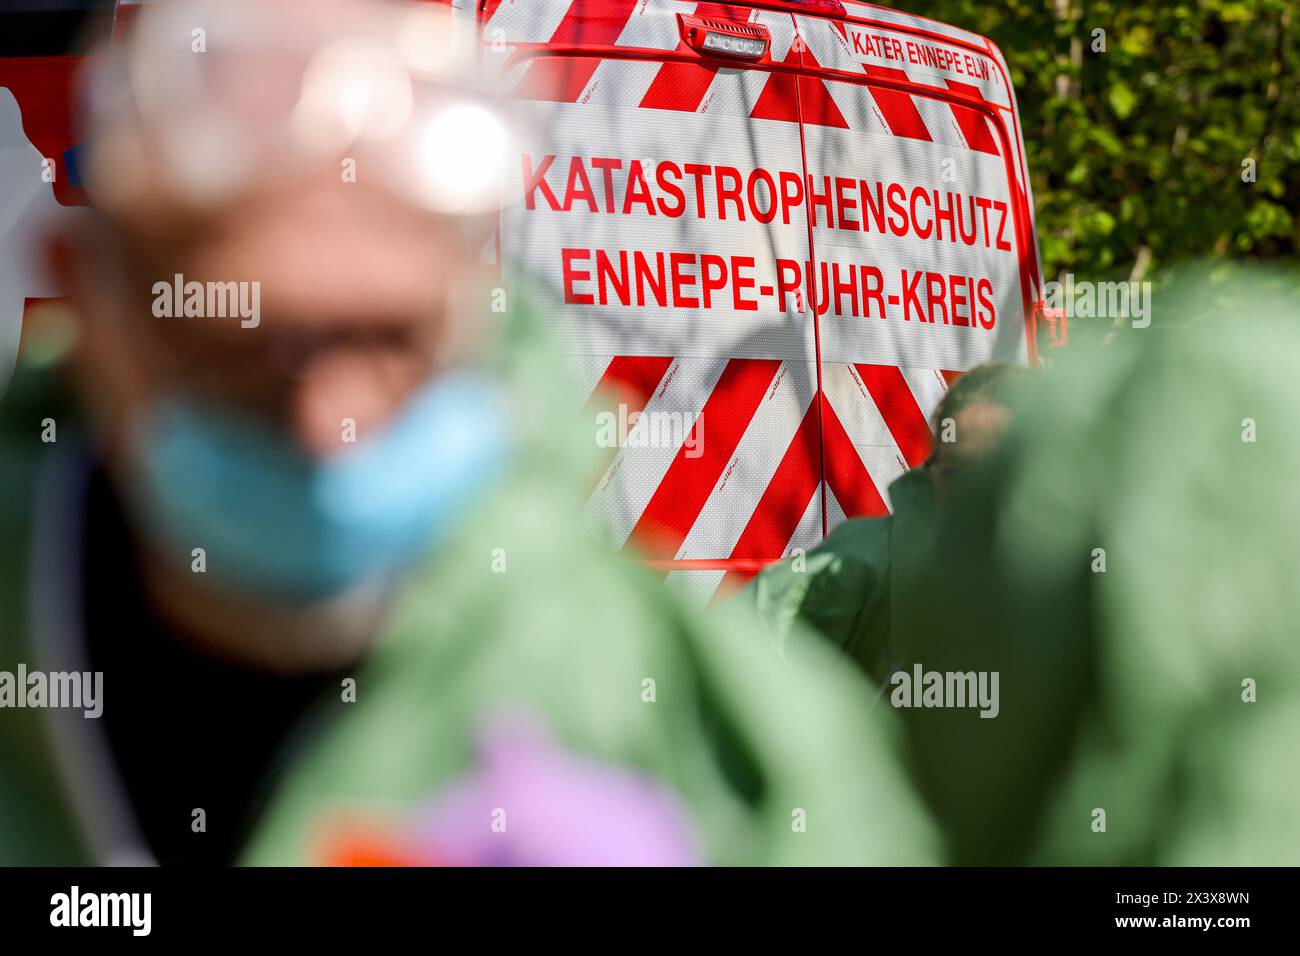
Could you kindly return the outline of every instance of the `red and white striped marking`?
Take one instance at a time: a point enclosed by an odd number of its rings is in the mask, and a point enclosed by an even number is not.
[[[815,389],[807,399],[812,370],[773,360],[721,359],[684,363],[671,358],[614,356],[600,374],[597,389],[620,390],[635,412],[679,408],[692,396],[708,396],[693,423],[703,437],[703,454],[692,458],[685,447],[633,450],[635,439],[613,458],[588,503],[589,516],[614,548],[633,546],[650,560],[701,560],[721,557],[743,564],[814,546],[821,538],[821,460],[824,448],[827,502],[832,526],[849,517],[886,515],[889,484],[903,472],[924,462],[931,450],[931,435],[925,410],[937,404],[957,372],[878,365],[829,365],[824,371],[824,402],[819,411]],[[673,571],[691,576],[691,586],[712,592],[729,573],[736,584],[745,581],[751,571]]]
[[[747,7],[741,4],[666,0],[489,0],[485,9],[484,36],[490,50],[502,57],[531,45],[593,48],[593,55],[575,61],[540,59],[515,68],[516,91],[524,98],[573,103],[600,102],[634,108],[697,112],[707,108],[718,67],[682,62],[634,62],[600,55],[602,48],[686,51],[675,21],[678,13],[766,25],[773,35],[768,62],[903,80],[939,90],[959,92],[1008,111],[1013,101],[1003,72],[993,67],[988,78],[956,79],[922,62],[903,68],[889,58],[857,52],[850,37],[870,31],[858,23]],[[862,99],[841,88],[827,91],[821,82],[807,77],[806,122],[907,137],[996,153],[998,138],[985,127],[988,119],[968,107],[883,88],[869,88],[873,111],[862,110]],[[978,55],[962,47],[963,54],[992,62],[998,59],[985,39],[951,28],[864,4],[847,4],[852,13],[863,20],[933,31],[937,38],[926,43],[952,49],[943,38],[978,47]],[[772,72],[764,77],[769,90],[752,105],[752,117],[796,122],[792,76]]]
[[[610,455],[587,504],[587,518],[614,549],[634,548],[668,573],[669,583],[708,597],[748,578],[762,562],[814,544],[845,517],[887,514],[889,483],[930,454],[929,416],[959,371],[990,359],[1027,361],[1023,325],[992,345],[824,314],[816,323],[801,308],[755,315],[674,308],[635,309],[614,303],[598,308],[562,307],[553,318],[565,348],[578,362],[577,402],[590,402],[598,388],[618,388],[629,411],[685,415],[702,447],[643,447],[634,428],[625,447]],[[1027,187],[1012,96],[1000,55],[982,37],[856,2],[846,22],[734,4],[668,0],[489,0],[483,12],[483,41],[520,98],[528,101],[558,170],[571,157],[622,156],[647,163],[656,159],[801,171],[804,176],[840,176],[847,158],[869,156],[890,175],[906,176],[950,156],[963,173],[1009,204]],[[769,250],[772,259],[854,262],[902,254],[904,261],[1007,277],[1006,311],[1022,318],[1019,266],[986,254],[933,251],[918,243],[809,227],[805,208],[779,229],[748,223],[506,210],[501,221],[504,260],[549,280],[548,263],[559,248],[670,250]],[[691,59],[678,27],[678,13],[764,25],[772,38],[758,70]],[[857,33],[915,43],[918,63],[901,62]],[[963,56],[961,77],[940,65]],[[800,69],[800,74],[760,68],[770,63]],[[853,82],[856,77],[878,78],[889,86]]]

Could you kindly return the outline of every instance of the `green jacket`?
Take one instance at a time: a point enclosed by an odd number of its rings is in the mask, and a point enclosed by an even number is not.
[[[474,766],[473,738],[482,718],[503,710],[536,714],[566,748],[591,759],[647,773],[678,796],[703,839],[703,859],[716,864],[896,864],[935,861],[932,831],[897,762],[890,715],[867,715],[872,689],[811,640],[782,657],[772,651],[767,634],[739,607],[711,616],[675,600],[654,575],[598,546],[578,531],[575,462],[588,462],[595,447],[588,436],[573,436],[538,410],[539,395],[553,393],[557,379],[526,358],[539,350],[527,341],[513,344],[509,381],[525,396],[519,420],[536,424],[523,438],[510,480],[468,518],[457,539],[430,558],[404,589],[383,639],[356,672],[356,702],[325,699],[266,788],[270,796],[242,856],[250,864],[319,863],[318,834],[330,820],[372,814],[389,817],[417,810]],[[50,457],[72,440],[76,415],[47,374],[19,373],[0,410],[0,671],[49,659],[33,642],[35,619],[53,620],[73,646],[80,639],[76,615],[46,613],[63,599],[35,580],[32,556],[75,527],[57,519],[69,509],[35,501],[62,486]],[[56,759],[54,711],[0,709],[0,863],[72,863],[106,855],[92,824],[111,799],[75,771],[104,757],[83,741],[71,744],[72,762]],[[41,421],[58,419],[58,444],[41,443]],[[108,689],[106,707],[129,706]]]
[[[807,634],[807,627],[840,648],[877,684],[883,683],[897,667],[911,666],[906,634],[893,626],[894,605],[892,564],[895,552],[908,550],[913,526],[934,500],[926,468],[906,472],[889,487],[893,512],[888,517],[855,519],[844,522],[808,553],[771,565],[758,574],[738,598],[786,640],[793,634]]]

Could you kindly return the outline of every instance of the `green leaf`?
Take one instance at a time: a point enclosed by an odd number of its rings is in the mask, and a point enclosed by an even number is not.
[[[1112,110],[1121,119],[1127,119],[1132,113],[1138,102],[1138,96],[1124,81],[1117,81],[1112,86],[1109,92],[1108,100]]]

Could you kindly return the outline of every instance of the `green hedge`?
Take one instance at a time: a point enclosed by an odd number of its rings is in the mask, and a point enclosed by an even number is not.
[[[1045,279],[1068,271],[1087,278],[1151,276],[1182,260],[1206,258],[1294,259],[1300,252],[1300,5],[1294,0],[1161,0],[1140,5],[1109,0],[903,0],[894,6],[974,30],[993,39],[1008,58],[1018,93],[1035,196]],[[1243,182],[1244,161],[1254,160],[1255,182]]]

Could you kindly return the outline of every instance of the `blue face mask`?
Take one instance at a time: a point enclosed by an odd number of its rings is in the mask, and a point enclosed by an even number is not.
[[[190,400],[161,402],[145,423],[135,473],[135,502],[160,542],[188,565],[194,548],[204,548],[207,573],[259,596],[292,603],[331,597],[365,581],[391,578],[452,535],[468,510],[503,471],[509,444],[508,415],[502,390],[481,376],[457,374],[435,379],[418,392],[383,431],[320,461],[301,454],[288,438],[252,418]]]

